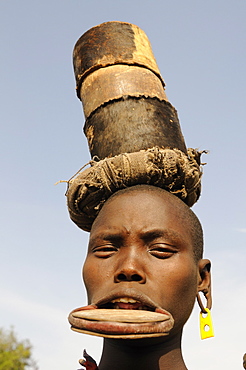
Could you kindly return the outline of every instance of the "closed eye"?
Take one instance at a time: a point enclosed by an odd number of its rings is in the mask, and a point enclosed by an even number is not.
[[[95,256],[99,258],[106,258],[110,257],[115,253],[117,252],[117,248],[115,246],[111,245],[102,245],[104,246],[99,246],[92,249],[92,251]]]
[[[166,259],[172,257],[176,252],[177,254],[177,250],[173,247],[166,244],[155,244],[151,246],[148,252],[153,256],[160,259]]]

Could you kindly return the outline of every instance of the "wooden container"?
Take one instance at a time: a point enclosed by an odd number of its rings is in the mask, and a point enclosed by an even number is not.
[[[79,38],[75,46],[73,55],[75,76],[77,85],[77,93],[82,102],[86,121],[84,127],[84,131],[88,141],[90,152],[92,157],[96,156],[100,158],[111,157],[126,152],[130,153],[156,146],[163,148],[177,148],[186,153],[186,147],[175,108],[169,103],[164,90],[165,85],[157,65],[147,35],[138,27],[129,23],[117,22],[106,22],[89,30]]]

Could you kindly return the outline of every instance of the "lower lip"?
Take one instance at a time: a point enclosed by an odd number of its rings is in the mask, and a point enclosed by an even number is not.
[[[114,321],[114,309],[104,310],[109,315],[110,319],[103,320],[99,317],[98,321],[96,317],[97,313],[97,309],[93,311],[94,316],[92,320],[83,317],[83,311],[91,309],[90,305],[73,311],[70,314],[68,318],[72,329],[79,332],[109,338],[127,339],[132,339],[163,336],[168,335],[173,326],[174,322],[172,316],[168,312],[162,313],[163,317],[163,321],[160,321],[160,317],[158,317],[158,321],[148,321],[143,318],[150,311],[135,310],[133,314],[142,318],[132,322],[124,322]],[[132,317],[133,311],[131,310],[128,316],[128,308],[123,311],[127,316]],[[103,312],[98,308],[99,313]],[[115,310],[115,315],[119,310]]]

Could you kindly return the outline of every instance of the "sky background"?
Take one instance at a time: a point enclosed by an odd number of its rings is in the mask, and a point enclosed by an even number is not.
[[[84,118],[80,101],[76,97],[71,55],[75,42],[88,29],[102,22],[116,20],[134,23],[144,30],[150,39],[159,68],[166,83],[166,93],[171,103],[176,107],[187,146],[209,150],[211,154],[203,156],[204,168],[202,197],[193,209],[202,222],[205,233],[205,257],[212,259],[213,287],[213,314],[215,338],[201,341],[199,337],[198,310],[196,306],[184,333],[184,356],[189,370],[242,369],[242,357],[246,350],[245,330],[246,284],[246,258],[245,247],[246,235],[245,146],[246,128],[245,121],[246,89],[246,0],[175,0],[169,1],[123,0],[59,0],[0,0],[0,69],[1,181],[0,185],[1,209],[0,294],[0,327],[8,328],[13,325],[20,339],[29,338],[34,348],[34,356],[41,370],[76,370],[84,347],[98,361],[100,357],[102,339],[71,332],[66,316],[72,309],[86,304],[86,296],[81,277],[81,267],[85,257],[88,234],[80,230],[70,221],[66,207],[65,184],[53,185],[56,181],[68,179],[90,159],[86,140],[82,132]]]

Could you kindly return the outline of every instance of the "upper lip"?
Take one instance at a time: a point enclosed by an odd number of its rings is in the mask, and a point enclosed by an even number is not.
[[[111,292],[107,295],[101,298],[95,303],[92,304],[94,304],[98,307],[111,302],[113,300],[119,298],[128,297],[126,298],[131,298],[139,302],[143,305],[154,311],[158,308],[163,309],[145,294],[133,288],[124,288],[126,289],[116,290]]]

